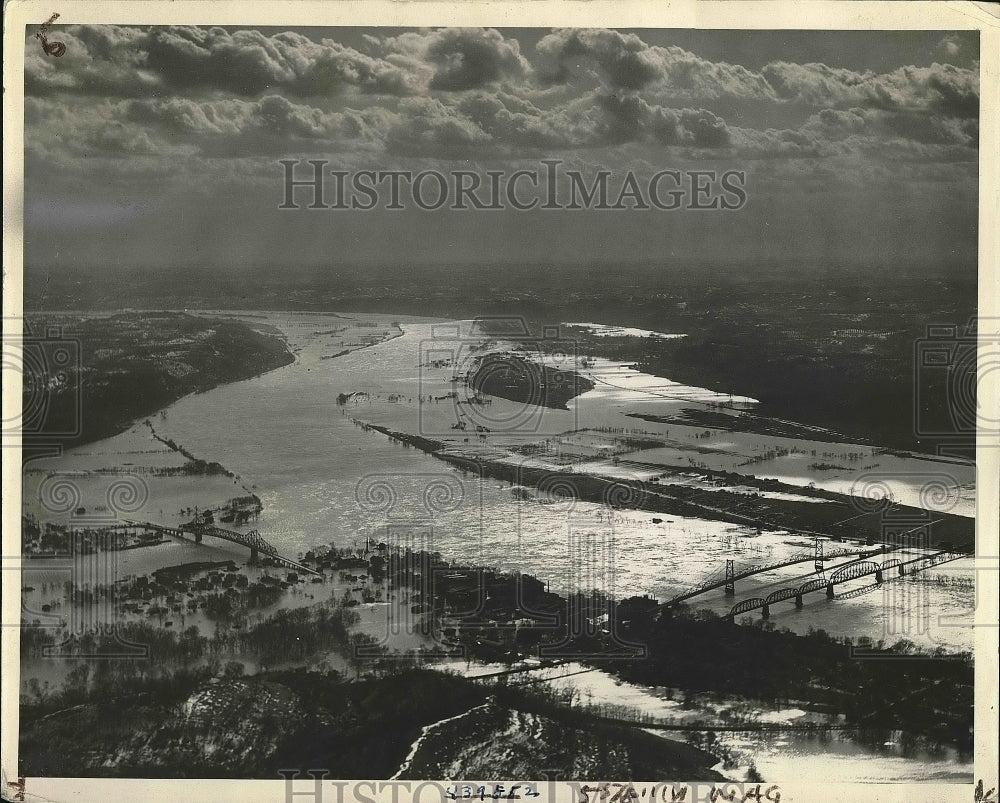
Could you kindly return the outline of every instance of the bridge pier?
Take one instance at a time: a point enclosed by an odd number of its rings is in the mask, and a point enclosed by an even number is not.
[[[766,603],[762,607],[762,619],[768,619],[770,614],[769,607]]]
[[[194,534],[195,542],[200,544],[202,541],[203,536],[201,532],[199,531],[195,531]]]
[[[875,572],[875,580],[877,584],[882,584],[884,580],[882,570],[880,569]]]
[[[795,607],[799,609],[803,608],[803,601],[802,594],[796,594],[795,599]]]
[[[259,556],[258,551],[255,547],[251,547],[250,554],[250,563],[255,564],[259,561]]]
[[[835,597],[834,588],[834,583],[828,583],[826,591],[826,595],[828,599],[832,599]]]
[[[903,564],[901,563],[898,568],[898,573],[900,577],[905,576],[905,568]]]

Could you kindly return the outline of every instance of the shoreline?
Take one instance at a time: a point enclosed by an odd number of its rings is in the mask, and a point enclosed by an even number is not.
[[[25,311],[25,317],[42,318],[46,316],[76,317],[81,320],[100,319],[109,319],[125,314],[175,314],[206,321],[217,320],[229,323],[240,323],[256,333],[265,337],[282,341],[288,359],[252,374],[223,381],[213,381],[203,387],[195,388],[175,397],[151,410],[134,416],[125,423],[117,425],[112,431],[96,433],[88,437],[75,438],[64,447],[68,450],[86,446],[121,434],[181,402],[224,386],[252,381],[299,362],[298,350],[292,350],[287,333],[276,326],[280,334],[262,332],[253,326],[271,317],[265,312],[256,314],[249,311],[231,311],[204,309],[175,309],[151,308],[146,309],[86,310],[39,310]],[[329,355],[323,359],[333,359],[363,349],[373,347],[404,335],[406,330],[397,324],[395,334],[373,343],[347,347],[337,355]],[[271,314],[297,314],[322,317],[330,316],[342,320],[353,320],[351,316],[334,312],[324,312],[273,310]]]

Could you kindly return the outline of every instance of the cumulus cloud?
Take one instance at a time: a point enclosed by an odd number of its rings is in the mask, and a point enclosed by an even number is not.
[[[387,144],[390,152],[397,154],[432,155],[453,151],[466,152],[470,149],[491,142],[492,137],[453,107],[431,97],[406,100],[400,107],[401,121],[388,131]]]
[[[739,65],[705,60],[679,47],[650,46],[635,34],[623,34],[616,30],[567,29],[554,32],[541,39],[536,48],[539,59],[538,71],[544,80],[553,83],[567,82],[583,74],[592,75],[609,87],[626,90],[659,89],[680,98],[697,98],[708,99],[732,96],[744,98],[773,99],[773,90],[762,76]]]
[[[505,93],[467,95],[454,104],[426,98],[408,100],[399,106],[399,121],[389,133],[387,143],[394,153],[430,154],[436,149],[457,151],[471,155],[512,158],[533,153],[560,152],[635,144],[653,147],[680,146],[699,148],[723,148],[731,143],[730,131],[723,119],[706,109],[674,109],[650,104],[635,94],[615,94],[595,90],[569,103],[541,109],[524,100]]]
[[[963,50],[961,38],[956,34],[950,34],[945,36],[940,40],[935,48],[935,53],[941,57],[955,59]]]
[[[528,149],[541,149],[561,147],[572,141],[581,139],[585,134],[566,117],[552,112],[544,112],[526,99],[505,92],[487,93],[480,92],[467,95],[458,102],[456,109],[495,141],[507,143],[512,146]]]
[[[979,79],[976,71],[938,63],[925,67],[906,66],[884,75],[868,71],[862,73],[815,63],[797,64],[786,62],[775,62],[764,66],[762,73],[779,97],[786,101],[821,107],[846,107],[861,106],[893,110],[924,110],[965,117],[978,115],[979,95]]]
[[[183,99],[130,101],[127,114],[130,120],[161,132],[164,137],[195,144],[203,154],[234,158],[254,154],[283,154],[304,147],[337,150],[349,147],[356,150],[380,144],[387,135],[393,116],[378,109],[328,112],[303,104],[294,103],[279,95],[268,95],[257,101],[234,99],[197,102]]]
[[[611,94],[598,97],[600,106],[604,112],[603,139],[608,144],[631,142],[648,142],[661,145],[688,145],[696,147],[713,148],[722,147],[730,144],[730,133],[724,119],[705,109],[673,109],[649,104],[639,96]]]
[[[51,36],[66,45],[66,55],[60,58],[49,57],[37,46],[27,47],[25,57],[25,90],[27,95],[41,96],[59,92],[71,91],[77,94],[123,96],[143,94],[156,91],[163,85],[160,76],[146,67],[146,53],[147,35],[139,29],[117,26],[81,25],[59,30]]]
[[[37,46],[27,49],[25,75],[27,93],[37,95],[65,92],[131,96],[171,90],[206,91],[220,90],[248,97],[279,89],[297,95],[332,95],[350,86],[363,92],[396,95],[417,94],[425,89],[433,71],[418,64],[399,64],[365,54],[327,38],[318,43],[296,32],[284,32],[268,36],[256,30],[229,31],[217,27],[175,26],[144,29],[113,26],[71,26],[59,32],[59,37],[67,46],[67,55],[59,59],[48,58]]]
[[[541,38],[536,48],[536,72],[545,83],[560,84],[591,80],[614,91],[637,92],[666,105],[676,105],[676,101],[705,101],[729,98],[779,104],[798,104],[820,108],[849,108],[857,106],[903,110],[923,109],[957,117],[970,117],[978,115],[979,83],[977,71],[939,62],[927,67],[906,66],[884,74],[813,63],[771,62],[757,72],[735,64],[709,61],[676,46],[650,46],[637,35],[611,30],[558,30]],[[962,41],[956,35],[944,38],[938,50],[957,53]]]
[[[342,160],[354,154],[451,159],[517,159],[615,151],[619,159],[626,148],[656,162],[666,149],[707,154],[707,158],[790,159],[848,158],[974,161],[978,144],[979,79],[977,70],[946,63],[902,67],[882,74],[817,63],[771,62],[757,70],[704,58],[677,46],[650,45],[639,35],[610,30],[556,30],[545,35],[526,53],[516,37],[491,29],[451,29],[363,34],[345,42],[298,33],[193,27],[70,26],[57,32],[68,48],[64,58],[48,58],[35,46],[27,51],[26,80],[29,151],[49,157],[119,154],[128,159],[174,156],[220,163],[257,155],[335,154]],[[966,40],[958,36],[942,38],[936,50],[943,55]]]
[[[329,112],[279,96],[271,95],[253,101],[237,98],[198,100],[174,97],[161,99],[108,100],[98,104],[57,102],[47,99],[30,99],[26,105],[26,126],[33,134],[26,143],[26,151],[55,166],[88,170],[88,159],[96,156],[121,157],[123,169],[131,158],[142,155],[166,163],[176,159],[207,158],[216,161],[256,156],[281,156],[299,153],[336,154],[382,152],[390,129],[398,123],[398,116],[379,108]]]
[[[151,140],[147,132],[127,125],[119,121],[112,121],[85,135],[84,142],[86,147],[108,152],[114,154],[129,155],[136,154],[153,155],[158,153],[158,149]]]
[[[29,48],[26,70],[28,92],[36,94],[60,91],[77,91],[126,96],[155,88],[188,91],[225,91],[248,98],[275,91],[301,96],[331,96],[347,88],[378,95],[405,96],[422,94],[430,90],[454,92],[486,87],[499,82],[524,80],[533,72],[517,41],[491,29],[448,29],[381,36],[364,36],[367,53],[327,37],[316,41],[292,30],[269,35],[257,30],[229,31],[220,27],[174,26],[145,29],[110,26],[71,26],[59,32],[69,55],[62,59],[49,59],[37,48]]]
[[[330,95],[349,85],[367,92],[393,94],[411,94],[420,90],[420,77],[387,61],[372,57],[328,39],[316,42],[296,32],[284,32],[268,36],[256,30],[240,30],[231,33],[221,28],[206,29],[188,26],[153,29],[149,36],[147,61],[150,68],[158,72],[171,86],[187,88],[215,87],[246,96],[257,95],[268,90],[284,89],[295,94]]]
[[[879,109],[854,108],[850,110],[826,109],[812,115],[799,127],[792,129],[772,129],[760,130],[740,128],[732,130],[732,143],[741,155],[758,158],[795,157],[876,156],[880,159],[956,161],[976,162],[978,140],[978,121],[934,117],[924,114],[891,112]]]
[[[513,39],[506,39],[496,30],[483,31],[460,29],[447,29],[438,33],[428,48],[428,56],[437,67],[430,88],[451,91],[474,89],[505,79],[519,79],[527,75],[530,69],[526,60],[521,56],[518,42]]]

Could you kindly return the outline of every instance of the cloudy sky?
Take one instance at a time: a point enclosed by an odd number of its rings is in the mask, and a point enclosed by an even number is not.
[[[45,55],[29,30],[25,71],[25,257],[28,270],[72,263],[143,267],[269,265],[314,267],[366,264],[622,261],[781,260],[864,262],[887,267],[904,263],[972,262],[976,245],[979,85],[978,38],[974,32],[781,32],[650,30],[239,28],[72,26],[51,31],[67,48],[61,59]],[[663,169],[745,170],[748,204],[737,212],[634,210],[623,212],[282,211],[282,158],[325,159],[342,170],[514,170],[553,157],[582,170],[649,175]]]

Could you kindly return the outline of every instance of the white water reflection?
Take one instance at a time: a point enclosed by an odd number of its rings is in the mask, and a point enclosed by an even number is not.
[[[281,328],[298,357],[295,363],[259,377],[183,398],[154,420],[157,431],[207,460],[216,460],[236,474],[233,494],[249,488],[263,499],[264,513],[252,526],[289,558],[321,544],[353,545],[372,537],[435,551],[457,561],[530,573],[549,581],[554,592],[579,588],[579,556],[569,553],[584,544],[604,561],[587,575],[598,589],[619,597],[648,593],[662,600],[686,590],[724,567],[725,556],[744,564],[776,562],[810,550],[810,543],[779,532],[758,534],[721,522],[627,511],[612,514],[597,504],[578,502],[571,510],[537,497],[517,498],[506,483],[465,474],[434,458],[355,425],[356,417],[404,431],[449,431],[455,407],[447,401],[427,402],[437,388],[449,388],[450,367],[430,370],[417,364],[423,343],[435,334],[435,323],[387,316],[256,313],[252,322]],[[799,632],[821,627],[834,635],[867,636],[874,641],[907,638],[926,648],[971,649],[973,597],[968,564],[961,562],[943,566],[931,573],[895,580],[879,592],[827,603],[821,594],[799,611],[790,606],[773,611],[774,624]],[[223,502],[228,492],[207,479],[151,477],[147,515],[174,513],[184,507]],[[40,468],[100,468],[128,453],[130,462],[140,461],[150,441],[134,431],[74,450],[56,461],[39,461]],[[635,425],[613,406],[587,404],[583,395],[579,411],[544,409],[545,426],[564,433],[577,417],[583,426]],[[809,563],[742,581],[738,593],[749,596],[801,578]],[[364,478],[389,487],[396,501],[391,509],[357,489]],[[331,359],[327,356],[374,333],[396,334],[402,326],[403,335]],[[697,602],[725,614],[731,602],[718,593]],[[345,407],[337,404],[337,394],[365,392]],[[726,433],[726,440],[788,441]],[[452,489],[443,504],[431,491],[441,484]],[[923,467],[922,461],[893,458],[900,466]],[[954,615],[944,627],[939,620],[941,610]],[[819,444],[824,449],[856,449],[848,445]],[[469,436],[451,435],[459,446]],[[670,427],[670,437],[680,437],[678,427]]]
[[[835,777],[838,782],[900,782],[929,781],[967,783],[972,780],[974,768],[971,757],[961,757],[949,747],[934,751],[908,743],[907,737],[898,731],[888,731],[889,739],[872,745],[873,733],[861,740],[845,730],[742,732],[717,732],[720,745],[732,751],[739,763],[727,769],[720,765],[715,768],[732,780],[744,781],[751,760],[766,782],[803,777]],[[839,724],[841,720],[796,709],[771,709],[760,703],[748,709],[746,700],[708,695],[685,696],[682,692],[662,687],[652,688],[633,685],[603,671],[573,662],[556,667],[533,669],[525,674],[532,679],[545,679],[551,686],[575,690],[577,704],[613,707],[626,715],[630,709],[675,725],[693,725],[719,721],[720,712],[731,707],[738,710],[752,722],[801,724],[805,722]],[[504,665],[449,660],[431,666],[436,669],[471,677],[487,675],[509,669]],[[684,732],[649,729],[650,734],[684,742]]]
[[[648,593],[662,600],[686,590],[722,568],[727,556],[743,564],[783,561],[812,548],[803,538],[780,532],[758,534],[722,522],[608,509],[592,503],[560,504],[533,494],[517,496],[506,483],[464,474],[434,458],[355,424],[359,418],[402,431],[449,437],[457,447],[479,439],[456,432],[454,400],[435,400],[451,391],[452,367],[421,367],[421,345],[434,335],[432,322],[389,316],[257,313],[249,320],[283,330],[297,362],[266,375],[181,399],[154,420],[157,431],[206,460],[218,461],[237,476],[223,484],[205,478],[148,476],[150,498],[141,515],[177,521],[183,508],[219,504],[246,488],[262,497],[264,513],[252,526],[290,558],[320,544],[352,545],[373,537],[441,553],[452,560],[531,573],[549,582],[554,592],[580,589],[581,580],[618,597]],[[941,465],[930,460],[874,455],[868,447],[815,443],[741,433],[718,433],[704,439],[699,428],[641,422],[623,416],[637,407],[664,413],[718,395],[612,366],[593,374],[617,379],[571,401],[569,410],[540,410],[535,436],[589,427],[643,429],[672,439],[676,446],[630,455],[638,465],[618,464],[619,475],[636,476],[653,464],[685,463],[695,453],[707,466],[774,476],[780,470],[787,481],[846,490],[876,457],[884,470],[897,472],[893,490],[901,501],[920,500],[921,474],[941,472]],[[797,610],[790,604],[771,613],[775,625],[802,633],[811,628],[889,643],[904,637],[925,648],[971,649],[974,600],[970,563],[962,560],[919,575],[897,579],[872,593],[829,601],[821,594]],[[872,762],[872,751],[839,741],[779,743],[770,735],[754,747],[764,776],[787,777],[840,761],[840,777],[876,780],[966,777],[967,766],[885,755]],[[38,471],[92,471],[108,466],[172,464],[141,425],[127,433],[73,450],[63,458],[33,463]],[[776,457],[744,466],[749,457],[788,447],[840,453],[862,452],[857,468],[830,475],[807,466],[813,457]],[[590,693],[662,708],[667,703],[649,692],[592,675]],[[808,563],[741,581],[739,599],[803,579]],[[962,492],[954,512],[970,513],[974,468],[947,465]],[[698,603],[724,614],[732,602],[720,592],[703,597]],[[493,399],[490,415],[518,414],[517,403]],[[371,333],[398,334],[397,321],[404,334],[368,347],[358,347]],[[358,493],[358,482],[365,479],[390,493]],[[28,492],[23,503],[28,511],[40,514],[38,498]],[[427,491],[441,484],[460,490],[444,497]],[[484,437],[484,448],[516,438]],[[356,394],[347,405],[337,405],[338,394]],[[141,566],[138,552],[124,561]],[[163,547],[162,556],[186,547]]]

